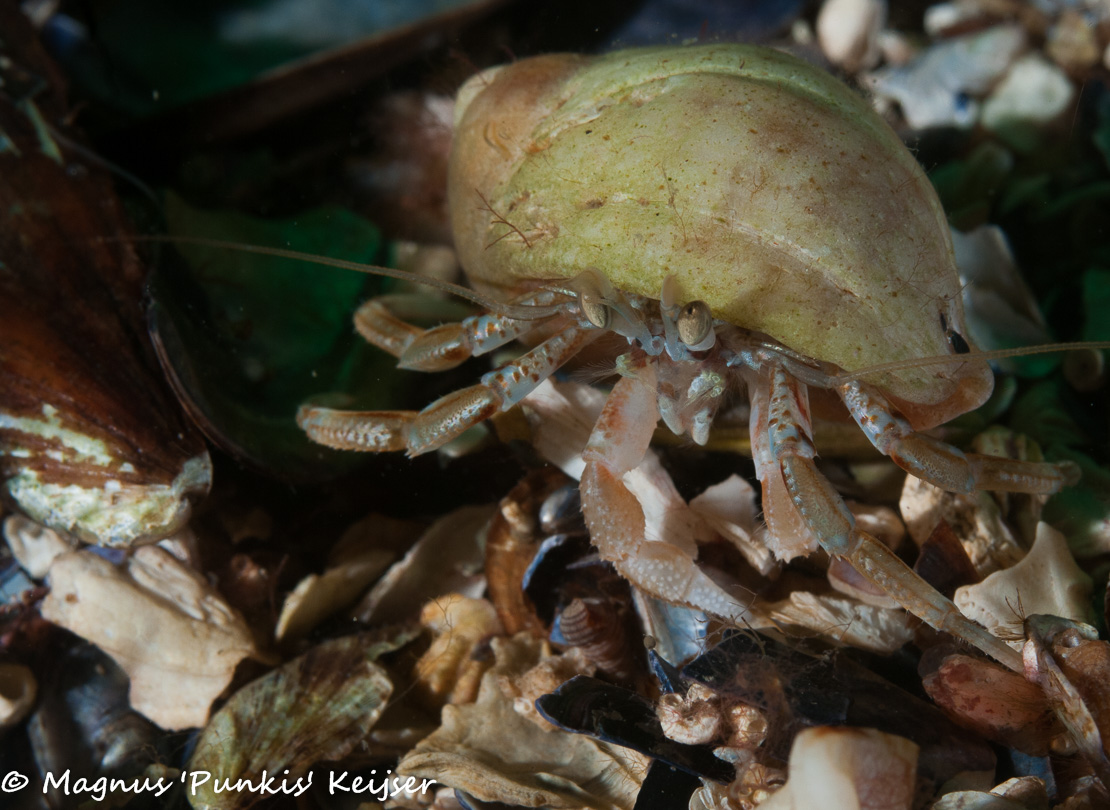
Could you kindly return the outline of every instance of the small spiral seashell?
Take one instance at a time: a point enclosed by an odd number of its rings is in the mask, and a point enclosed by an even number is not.
[[[568,645],[580,648],[589,660],[593,662],[601,672],[620,682],[632,678],[635,668],[627,625],[620,607],[611,600],[602,597],[575,598],[563,609],[558,618],[558,627],[564,640]]]

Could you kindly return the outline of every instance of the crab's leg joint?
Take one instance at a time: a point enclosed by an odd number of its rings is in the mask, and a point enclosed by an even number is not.
[[[403,308],[407,300],[405,296],[381,296],[370,300],[361,306],[355,316],[355,327],[367,341],[399,358],[398,368],[431,372],[453,368],[473,356],[488,353],[521,337],[536,328],[538,320],[526,320],[498,313],[485,313],[469,317],[460,322],[446,324],[427,330],[409,324],[395,313],[396,308]],[[547,309],[557,301],[558,294],[548,290],[536,290],[510,302],[514,307],[531,306]]]
[[[790,500],[804,523],[830,555],[844,558],[861,574],[884,590],[895,601],[936,629],[948,632],[978,648],[1015,671],[1022,671],[1021,657],[1016,651],[961,614],[952,603],[923,580],[881,542],[857,528],[853,517],[840,496],[818,470],[814,461],[815,451],[807,431],[800,428],[798,414],[805,415],[804,385],[794,380],[782,369],[771,369],[770,374],[760,377],[770,385],[768,415],[766,421],[770,451],[777,460],[779,472]]]
[[[585,464],[581,479],[582,507],[592,541],[602,558],[613,563],[619,573],[645,591],[668,602],[687,605],[724,617],[738,618],[747,611],[747,606],[728,594],[695,564],[694,550],[661,540],[650,540],[645,537],[646,523],[643,507],[624,482],[624,476],[643,461],[659,418],[656,369],[647,361],[637,368],[637,373],[622,377],[615,385],[592,432],[583,457]]]
[[[979,489],[1040,494],[1052,494],[1078,480],[1078,469],[1070,461],[1059,464],[1028,462],[972,453],[966,454],[955,447],[923,434],[916,433],[907,421],[896,413],[889,403],[877,390],[857,380],[838,386],[838,393],[857,423],[875,447],[913,475],[948,491],[966,493]]]
[[[480,383],[444,396],[420,411],[345,411],[309,405],[301,407],[297,422],[313,441],[338,449],[378,452],[405,450],[412,456],[435,450],[496,413],[517,403],[601,332],[568,326],[534,349],[502,367],[484,375]]]

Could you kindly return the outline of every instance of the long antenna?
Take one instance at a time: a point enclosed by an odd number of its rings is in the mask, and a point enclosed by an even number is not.
[[[968,360],[994,360],[1032,355],[1090,349],[1097,350],[1110,349],[1110,341],[1085,341],[1087,342],[1045,344],[1026,347],[971,352],[971,353],[910,359],[874,365],[833,376],[834,383],[839,384],[856,380],[864,376]]]
[[[252,245],[202,237],[158,235],[141,235],[128,237],[104,237],[99,241],[153,242],[175,244],[187,244],[302,261],[310,263],[421,284],[447,292],[470,301],[492,311],[501,313],[516,320],[540,320],[559,314],[564,308],[560,305],[516,305],[500,302],[467,288],[445,281],[402,270],[316,255],[290,249]]]

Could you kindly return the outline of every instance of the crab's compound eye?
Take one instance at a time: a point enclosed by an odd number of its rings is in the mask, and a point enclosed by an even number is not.
[[[965,339],[957,332],[948,327],[948,321],[943,312],[940,315],[940,322],[946,337],[956,354],[967,354],[971,352],[971,348]]]
[[[1075,628],[1070,628],[1066,630],[1055,639],[1055,643],[1059,646],[1066,648],[1075,648],[1081,646],[1084,640]]]
[[[953,330],[946,330],[946,336],[954,351],[958,354],[967,354],[971,352],[971,348],[964,338],[957,332]]]
[[[579,305],[583,314],[590,324],[600,329],[605,329],[609,328],[612,318],[612,313],[610,308],[603,302],[587,295],[582,295],[579,299]]]
[[[702,301],[692,301],[683,306],[676,319],[676,326],[679,337],[683,343],[692,348],[703,348],[699,345],[705,342],[713,328],[713,317],[708,305]]]

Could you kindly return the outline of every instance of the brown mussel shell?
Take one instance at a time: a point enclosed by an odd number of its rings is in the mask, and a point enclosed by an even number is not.
[[[150,360],[142,304],[145,270],[126,238],[127,227],[108,172],[75,143],[80,136],[66,132],[65,117],[69,111],[62,79],[39,45],[29,24],[15,6],[0,11],[0,29],[5,30],[0,95],[0,336],[0,473],[5,495],[33,519],[99,544],[127,546],[164,537],[185,523],[190,513],[189,498],[207,491],[212,466],[202,442],[186,422]]]

